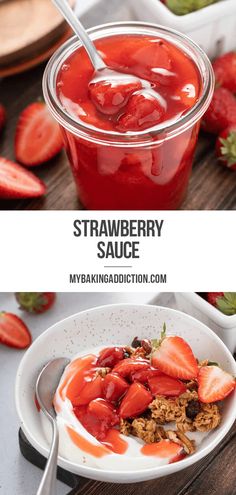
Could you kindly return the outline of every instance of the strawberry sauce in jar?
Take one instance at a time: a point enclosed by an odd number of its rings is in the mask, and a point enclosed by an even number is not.
[[[73,38],[63,45],[51,59],[46,69],[44,79],[44,93],[47,104],[61,127],[67,152],[81,202],[87,209],[116,210],[139,210],[178,209],[186,194],[200,123],[200,118],[209,106],[213,92],[214,80],[211,64],[206,56],[197,45],[179,33],[152,24],[122,23],[97,27],[90,30],[90,35],[108,67],[117,71],[119,75],[113,82],[100,81],[98,76],[94,79],[94,71],[89,58],[77,39]]]

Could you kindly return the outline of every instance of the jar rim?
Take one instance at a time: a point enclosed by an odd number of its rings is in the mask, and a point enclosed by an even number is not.
[[[152,128],[136,132],[131,131],[123,134],[116,131],[110,131],[93,127],[83,121],[79,121],[65,110],[56,93],[56,81],[58,73],[62,65],[74,51],[81,47],[81,43],[77,36],[73,36],[59,47],[50,59],[45,69],[43,77],[43,92],[45,100],[52,114],[61,126],[78,137],[82,137],[96,143],[101,143],[105,145],[128,146],[141,146],[151,140],[152,144],[166,140],[176,136],[194,125],[200,119],[207,109],[210,103],[214,89],[214,74],[210,60],[202,49],[192,40],[185,35],[173,29],[167,28],[158,24],[134,21],[127,21],[102,24],[89,29],[88,32],[93,40],[119,34],[124,34],[124,30],[129,34],[152,34],[156,36],[164,36],[167,40],[176,45],[191,57],[197,68],[202,80],[202,93],[197,102],[184,114],[177,120],[170,120],[167,126],[165,121]]]

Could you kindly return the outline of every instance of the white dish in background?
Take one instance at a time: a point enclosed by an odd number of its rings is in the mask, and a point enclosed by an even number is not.
[[[100,0],[76,0],[76,4],[75,11],[78,17],[79,16],[84,15],[85,13],[95,7],[96,9],[97,4],[100,3]]]
[[[236,0],[221,0],[215,4],[210,5],[198,11],[181,16],[177,16],[172,12],[159,0],[131,0],[131,5],[134,13],[138,20],[160,24],[177,30],[187,35],[200,45],[210,58],[212,58],[236,48]]]
[[[153,338],[160,334],[164,322],[166,323],[168,333],[180,335],[188,341],[197,357],[202,360],[206,358],[219,362],[225,370],[236,375],[236,364],[231,354],[219,338],[207,327],[200,322],[185,314],[168,308],[146,305],[119,304],[117,305],[109,305],[84,311],[59,322],[48,329],[35,341],[25,354],[22,360],[17,374],[16,385],[16,405],[22,428],[26,436],[33,446],[42,454],[47,457],[49,450],[48,444],[42,428],[40,417],[34,402],[35,384],[39,372],[45,363],[54,358],[60,356],[73,357],[77,352],[82,352],[97,346],[122,345],[130,343],[134,336]],[[73,462],[59,456],[58,464],[69,471],[85,477],[108,482],[126,483],[143,481],[160,477],[179,471],[193,464],[211,452],[227,433],[236,418],[236,394],[233,394],[224,401],[222,422],[218,428],[210,433],[203,441],[195,453],[178,462],[163,466],[125,471],[114,471],[106,469],[100,469]]]
[[[198,319],[204,323],[212,329],[221,339],[229,349],[233,355],[236,350],[236,315],[229,316],[222,313],[216,308],[210,304],[196,293],[175,293],[176,301],[179,309],[189,314]]]

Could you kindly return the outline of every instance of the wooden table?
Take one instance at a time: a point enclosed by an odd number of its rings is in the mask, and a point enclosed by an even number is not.
[[[214,152],[214,141],[212,137],[202,134],[199,141],[189,187],[188,195],[181,208],[187,210],[236,210],[236,173],[218,165]],[[0,201],[0,209],[20,209],[49,210],[58,209],[68,210],[83,209],[76,195],[75,187],[65,153],[63,152],[47,164],[34,170],[39,177],[44,180],[48,188],[48,193],[45,198],[15,201]],[[23,74],[0,81],[0,101],[7,107],[8,121],[7,126],[0,140],[0,154],[14,160],[13,144],[16,122],[20,112],[30,103],[42,95],[41,83],[44,66],[42,65]]]
[[[236,495],[236,472],[235,468],[236,450],[236,422],[229,433],[214,451],[203,459],[192,466],[177,473],[158,479],[146,482],[130,484],[116,484],[106,483],[80,478],[59,468],[58,473],[58,478],[73,488],[66,495]],[[37,453],[27,442],[24,436],[20,432],[20,444],[24,456],[39,467],[43,468],[45,464],[44,458]]]

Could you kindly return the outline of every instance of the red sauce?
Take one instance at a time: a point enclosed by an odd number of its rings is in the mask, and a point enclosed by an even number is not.
[[[123,453],[124,455],[128,448],[128,443],[123,439],[121,437],[118,430],[114,429],[110,429],[102,443],[115,453],[122,455]]]
[[[37,410],[39,413],[41,409],[36,395],[35,393],[34,399],[35,405],[37,409]]]
[[[99,458],[109,454],[110,453],[108,449],[104,446],[100,445],[95,445],[87,440],[73,429],[67,426],[67,430],[71,439],[75,444],[77,446],[84,452],[85,452],[95,457]]]
[[[171,458],[175,457],[182,451],[182,447],[179,445],[169,440],[163,440],[157,443],[147,444],[146,444],[141,448],[141,452],[143,455],[150,456],[157,456],[161,458]]]
[[[125,103],[114,115],[100,111],[92,93],[89,84],[93,76],[93,69],[84,49],[80,48],[68,58],[58,73],[57,84],[57,93],[65,109],[78,120],[98,130],[114,131],[119,132],[121,137],[129,130],[137,131],[149,128],[158,123],[173,119],[177,120],[195,104],[201,92],[201,85],[198,69],[190,58],[173,44],[155,37],[138,35],[117,35],[99,40],[95,43],[109,67],[124,73],[130,74],[146,80],[151,84],[152,90],[164,100],[165,107],[145,101],[134,93],[123,99],[123,91],[118,84],[114,100],[111,96],[107,105],[124,99]],[[147,135],[146,142],[142,147],[107,146],[103,144],[104,135],[99,143],[93,143],[88,130],[88,140],[80,138],[62,128],[66,147],[81,200],[88,209],[174,209],[179,206],[185,195],[199,128],[198,124],[180,135],[157,145],[152,145],[153,137]],[[162,139],[166,138],[163,131]],[[101,99],[101,94],[97,96]]]

